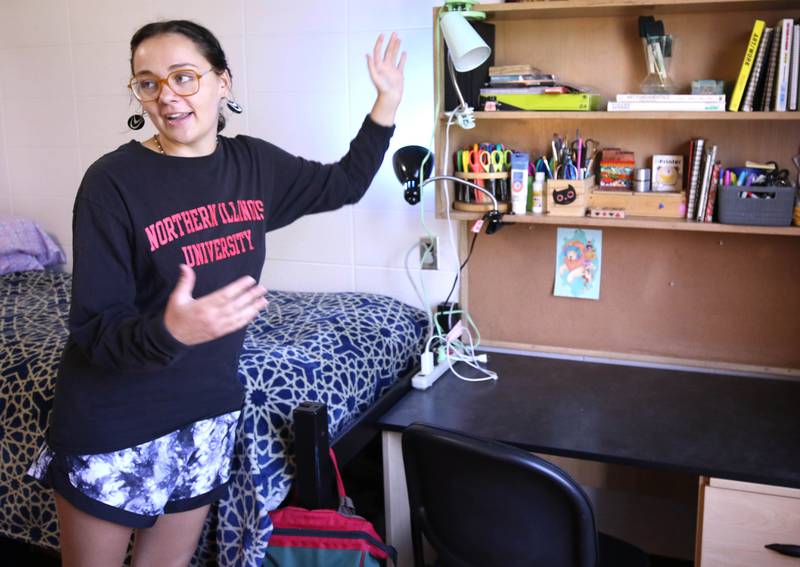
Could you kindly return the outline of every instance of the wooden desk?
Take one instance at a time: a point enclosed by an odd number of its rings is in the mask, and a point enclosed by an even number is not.
[[[800,382],[626,366],[496,353],[489,353],[489,367],[500,375],[497,382],[467,383],[448,373],[427,391],[412,390],[378,421],[383,431],[387,537],[405,558],[411,558],[408,522],[407,496],[399,435],[408,424],[420,422],[505,442],[534,452],[656,469],[678,471],[699,476],[800,488]]]

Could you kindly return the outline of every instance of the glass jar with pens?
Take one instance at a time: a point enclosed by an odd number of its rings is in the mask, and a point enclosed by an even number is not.
[[[648,94],[675,94],[678,90],[671,77],[671,63],[675,44],[675,40],[673,36],[665,33],[663,22],[655,19],[651,16],[641,16],[639,20],[639,30],[644,52],[647,73],[640,86],[642,92]]]

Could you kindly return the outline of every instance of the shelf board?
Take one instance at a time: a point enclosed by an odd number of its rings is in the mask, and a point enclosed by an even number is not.
[[[507,223],[581,226],[595,228],[629,228],[724,233],[775,235],[800,237],[800,227],[751,226],[714,223],[703,223],[671,218],[645,217],[628,217],[624,219],[609,219],[585,217],[573,217],[526,214],[527,215],[504,215],[503,222]],[[454,220],[470,221],[481,218],[481,213],[469,213],[458,211],[451,211],[450,218]],[[440,214],[440,218],[447,218]]]
[[[556,18],[573,17],[625,15],[640,15],[643,10],[654,14],[728,11],[771,10],[794,9],[798,7],[796,0],[546,0],[524,2],[476,5],[472,9],[485,12],[490,20],[497,20],[551,17]]]
[[[655,112],[651,111],[645,112],[569,111],[507,111],[487,112],[479,111],[474,113],[476,120],[537,120],[560,119],[593,120],[684,120],[707,121],[800,121],[800,112],[677,112],[667,111]],[[447,121],[447,115],[443,112],[439,118]]]

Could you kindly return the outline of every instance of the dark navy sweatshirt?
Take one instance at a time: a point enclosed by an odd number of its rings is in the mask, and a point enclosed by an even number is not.
[[[333,210],[359,200],[369,186],[382,161],[394,128],[380,126],[367,117],[345,156],[337,163],[324,165],[292,155],[263,140],[245,136],[221,137],[212,155],[190,158],[161,155],[132,140],[89,166],[78,191],[73,212],[73,282],[68,339],[59,369],[48,437],[51,446],[61,452],[83,454],[108,452],[146,442],[196,421],[242,408],[244,390],[237,376],[238,360],[245,330],[191,347],[178,342],[164,327],[164,308],[177,281],[181,262],[192,267],[197,277],[193,295],[196,299],[247,275],[259,280],[265,256],[265,233],[286,225],[305,214]]]

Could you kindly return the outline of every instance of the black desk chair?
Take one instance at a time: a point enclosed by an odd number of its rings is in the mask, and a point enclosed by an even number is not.
[[[592,506],[586,494],[570,476],[554,465],[520,449],[508,445],[414,423],[402,434],[402,447],[409,498],[415,567],[423,567],[422,534],[438,554],[438,564],[450,567],[491,567],[538,566],[547,567],[648,566],[650,560],[641,550],[620,540],[597,533]]]

